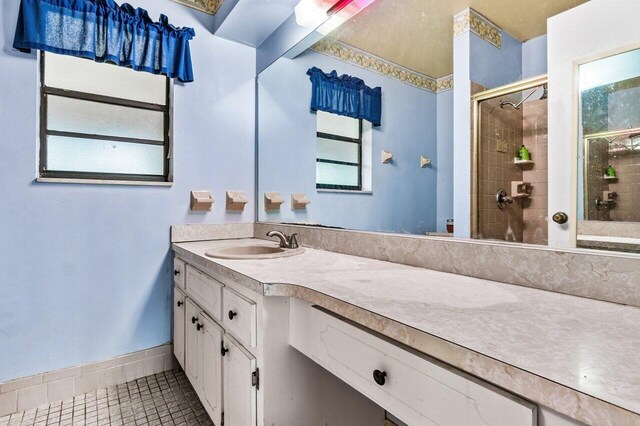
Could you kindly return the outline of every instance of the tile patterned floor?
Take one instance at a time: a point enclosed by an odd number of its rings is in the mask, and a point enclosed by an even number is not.
[[[50,425],[65,426],[69,425],[114,426],[163,425],[214,426],[182,370],[172,370],[143,378],[106,389],[102,389],[62,401],[0,418],[0,426],[46,426]]]

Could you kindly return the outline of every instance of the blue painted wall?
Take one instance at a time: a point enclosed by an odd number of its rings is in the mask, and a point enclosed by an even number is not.
[[[326,225],[345,227],[352,229],[409,233],[422,233],[436,229],[437,154],[436,95],[383,76],[314,52],[307,52],[293,60],[281,58],[259,76],[259,152],[260,198],[265,191],[278,191],[287,199],[279,213],[265,213],[261,204],[259,218],[264,221],[312,221]],[[306,70],[314,65],[328,72],[335,69],[340,74],[344,73],[361,77],[369,86],[381,86],[383,90],[383,104],[382,127],[373,129],[373,194],[319,193],[315,189],[316,159],[316,116],[309,111],[311,87]],[[306,212],[291,212],[289,196],[293,192],[304,192],[312,200]],[[434,166],[423,169],[419,167],[419,155],[425,155],[434,159]],[[395,158],[391,164],[382,164],[380,158],[382,149],[392,152]]]
[[[471,234],[471,196],[471,125],[471,110],[470,106],[471,92],[471,60],[470,49],[472,33],[468,31],[454,37],[454,59],[453,120],[454,129],[453,133],[454,179],[453,187],[454,207],[454,236],[458,238],[468,238]]]
[[[147,8],[153,18],[164,12],[175,25],[193,25],[197,34],[191,45],[196,82],[188,85],[176,84],[174,104],[174,184],[172,188],[53,184],[33,183],[37,173],[38,131],[38,70],[36,56],[19,53],[11,49],[19,0],[5,0],[1,3],[0,26],[0,180],[4,191],[0,219],[2,238],[0,245],[0,382],[15,378],[104,359],[166,343],[171,340],[171,264],[169,225],[182,223],[250,222],[254,220],[252,201],[243,214],[225,214],[223,192],[227,189],[245,190],[250,196],[254,189],[255,50],[212,36],[213,18],[167,0],[135,0],[133,5]],[[192,213],[188,210],[190,189],[212,189],[217,200],[212,213]]]
[[[545,74],[547,73],[547,36],[545,35],[527,41],[522,44],[522,78],[525,79]]]
[[[470,41],[470,79],[488,88],[494,88],[520,80],[522,77],[522,44],[506,32],[502,30],[502,41],[500,49],[473,33],[469,33]]]
[[[446,232],[446,219],[454,219],[453,212],[453,187],[454,183],[453,170],[454,166],[453,159],[453,151],[454,147],[453,138],[453,90],[448,91],[437,94],[437,160],[434,165],[437,175],[437,209],[436,230],[439,232]]]

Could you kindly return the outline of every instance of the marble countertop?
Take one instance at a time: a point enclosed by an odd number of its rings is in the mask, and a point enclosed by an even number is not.
[[[640,309],[616,304],[364,258],[307,248],[303,254],[291,257],[265,260],[225,260],[206,257],[204,253],[215,247],[232,244],[274,244],[262,240],[246,239],[230,241],[207,241],[173,244],[174,251],[185,260],[211,270],[265,295],[298,297],[322,306],[396,340],[524,397],[589,424],[640,425]]]

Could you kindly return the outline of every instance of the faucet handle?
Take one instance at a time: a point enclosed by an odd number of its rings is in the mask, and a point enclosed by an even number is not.
[[[300,247],[299,246],[297,239],[298,233],[293,233],[289,238],[289,245],[291,249],[295,249]]]

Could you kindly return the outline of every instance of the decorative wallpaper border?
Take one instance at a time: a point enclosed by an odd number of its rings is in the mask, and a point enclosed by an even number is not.
[[[171,0],[175,2],[212,15],[215,15],[222,4],[224,0]]]
[[[446,76],[437,79],[437,88],[436,93],[439,93],[454,89],[453,88],[454,82],[453,78],[453,74]]]
[[[498,48],[501,48],[501,28],[491,22],[491,21],[474,10],[469,8],[454,16],[454,36],[470,31],[477,35]]]
[[[402,82],[420,89],[436,93],[443,91],[450,90],[453,86],[453,80],[452,75],[437,79],[432,77],[409,69],[339,41],[329,37],[326,37],[312,46],[311,50],[363,68]]]

